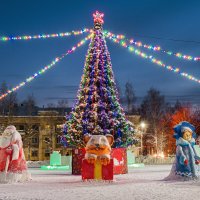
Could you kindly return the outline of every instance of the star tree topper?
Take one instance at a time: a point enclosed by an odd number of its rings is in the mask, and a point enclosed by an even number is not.
[[[99,11],[95,11],[97,12],[93,13],[94,23],[104,24],[102,23],[104,23],[103,16],[104,18],[104,13],[100,13]]]

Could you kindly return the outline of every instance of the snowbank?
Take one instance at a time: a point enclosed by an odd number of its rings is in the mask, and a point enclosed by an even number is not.
[[[146,156],[138,156],[140,157],[136,157],[136,162],[139,163],[144,163],[146,165],[155,165],[168,164],[172,164],[174,162],[175,158],[175,156],[170,157],[166,157],[162,158],[163,157]]]
[[[144,168],[130,169],[129,174],[114,176],[115,180],[111,183],[95,182],[81,182],[81,176],[74,176],[62,171],[42,171],[38,169],[33,169],[29,170],[32,174],[32,181],[21,184],[20,183],[12,184],[0,184],[0,200],[52,200],[58,199],[79,200],[77,199],[86,200],[100,200],[104,199],[115,200],[162,200],[186,200],[190,199],[195,200],[199,200],[200,182],[190,181],[164,181],[163,179],[170,173],[171,165],[157,165],[155,166],[147,166]]]
[[[50,163],[50,161],[48,160],[44,161],[27,161],[27,164],[28,168],[39,168],[43,165],[49,165]]]

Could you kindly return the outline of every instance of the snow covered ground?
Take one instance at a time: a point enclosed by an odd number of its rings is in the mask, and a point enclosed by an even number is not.
[[[168,200],[166,199],[175,200],[200,200],[200,182],[171,182],[161,180],[169,174],[172,165],[159,165],[157,166],[147,166],[144,168],[136,169],[129,169],[129,174],[123,175],[116,175],[114,182],[110,183],[104,182],[81,182],[81,176],[74,176],[66,172],[60,171],[42,171],[38,169],[29,169],[32,175],[32,181],[26,183],[4,184],[0,184],[0,200],[65,200],[106,200],[104,199],[113,200],[162,200]]]

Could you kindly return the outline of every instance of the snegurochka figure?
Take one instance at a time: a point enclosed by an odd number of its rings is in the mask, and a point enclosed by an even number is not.
[[[165,179],[175,179],[180,178],[184,180],[196,179],[200,179],[200,157],[198,156],[196,151],[194,147],[195,143],[196,134],[195,131],[195,127],[191,124],[189,122],[183,121],[174,127],[174,137],[176,140],[176,157],[170,175]]]

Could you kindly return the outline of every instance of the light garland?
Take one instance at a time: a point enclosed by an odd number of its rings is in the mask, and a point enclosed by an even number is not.
[[[144,45],[141,41],[137,41],[133,39],[128,40],[124,35],[116,35],[108,31],[104,31],[104,35],[105,33],[108,37],[112,37],[119,40],[124,40],[124,42],[128,41],[130,45],[131,44],[134,45],[134,46],[146,48],[146,49],[154,51],[159,51],[166,54],[171,56],[172,55],[181,59],[187,60],[190,61],[200,61],[200,57],[196,57],[188,55],[183,54],[178,52],[174,52],[167,50],[162,49],[160,46],[156,46],[145,44]]]
[[[41,39],[54,38],[67,37],[73,35],[80,35],[86,32],[89,33],[87,32],[92,32],[92,29],[83,28],[85,29],[78,31],[65,32],[49,34],[42,34],[34,35],[30,36],[32,35],[17,36],[13,36],[9,37],[5,36],[0,37],[0,41],[4,41],[19,40],[26,40],[37,39]]]
[[[129,45],[124,41],[120,41],[119,39],[115,38],[111,37],[113,36],[109,36],[106,34],[104,34],[106,37],[110,39],[114,42],[119,44],[125,48],[126,48],[131,52],[145,59],[149,59],[151,62],[160,66],[167,69],[168,70],[178,74],[190,80],[194,81],[198,83],[200,83],[200,79],[197,78],[187,73],[183,72],[180,71],[180,68],[175,67],[170,65],[167,65],[160,60],[157,59],[151,55],[149,55],[132,46],[133,45]]]
[[[5,93],[0,96],[0,100],[4,98],[11,93],[16,91],[20,89],[22,87],[34,80],[36,78],[43,74],[48,70],[52,68],[56,63],[60,62],[63,58],[69,54],[73,53],[77,48],[77,47],[81,47],[81,46],[86,43],[85,42],[91,38],[93,34],[91,34],[89,35],[74,46],[65,53],[60,56],[61,57],[57,57],[48,65],[47,65],[31,76],[27,78],[26,79],[26,80],[20,83],[16,86],[12,88]]]
[[[200,57],[195,57],[179,53],[175,53],[171,51],[164,50],[159,46],[155,46],[151,45],[143,44],[139,41],[136,41],[133,39],[128,40],[124,35],[116,35],[108,31],[103,31],[104,36],[110,39],[114,42],[119,44],[125,48],[126,48],[131,52],[143,58],[148,59],[153,63],[154,63],[168,70],[178,74],[190,80],[200,83],[200,79],[196,78],[193,76],[187,73],[183,72],[180,71],[180,68],[174,67],[170,65],[167,65],[160,60],[157,59],[151,55],[149,55],[143,52],[138,49],[133,47],[133,45],[137,46],[138,47],[143,47],[150,50],[156,51],[160,51],[169,55],[173,55],[179,58],[187,60],[200,61]],[[60,62],[63,58],[69,54],[75,52],[76,48],[82,46],[85,42],[91,38],[93,34],[93,30],[85,28],[86,29],[84,29],[80,31],[74,31],[61,33],[49,34],[43,34],[30,36],[26,36],[4,37],[0,37],[0,41],[22,40],[41,39],[52,38],[65,37],[73,35],[80,35],[86,32],[90,32],[91,34],[74,46],[60,57],[56,57],[51,63],[29,77],[24,81],[20,83],[16,86],[12,88],[5,93],[0,96],[0,100],[4,98],[11,93],[16,91],[28,83],[32,81],[40,75],[44,74],[47,70],[51,69],[56,63]],[[104,22],[102,18],[103,18],[103,14],[98,12],[97,14],[97,12],[93,14],[94,20],[95,22],[95,20],[99,23],[103,24]]]

